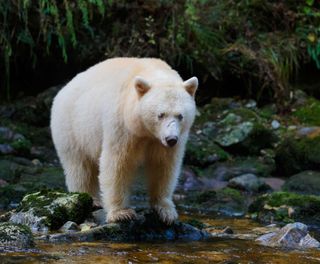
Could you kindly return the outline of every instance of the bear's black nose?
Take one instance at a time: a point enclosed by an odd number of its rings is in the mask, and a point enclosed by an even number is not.
[[[176,145],[177,141],[178,141],[178,137],[174,136],[169,136],[165,138],[166,141],[169,146],[172,147],[175,145]]]

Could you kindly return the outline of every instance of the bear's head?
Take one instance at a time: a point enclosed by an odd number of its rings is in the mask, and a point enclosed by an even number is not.
[[[195,117],[196,107],[194,98],[198,85],[198,79],[193,77],[186,81],[179,80],[160,82],[149,81],[145,78],[138,76],[134,78],[134,85],[139,98],[139,115],[145,128],[153,137],[157,139],[166,147],[173,147],[179,142],[179,138],[187,133],[192,125]]]

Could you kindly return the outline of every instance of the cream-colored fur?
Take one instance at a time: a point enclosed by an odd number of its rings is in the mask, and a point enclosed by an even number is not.
[[[178,217],[173,201],[172,196],[180,170],[186,142],[190,128],[194,120],[195,112],[194,94],[197,88],[197,79],[194,77],[183,83],[181,77],[164,62],[158,59],[116,58],[104,61],[79,74],[64,87],[54,99],[51,116],[51,127],[54,144],[66,175],[66,183],[69,191],[88,192],[98,202],[101,194],[102,203],[107,212],[107,221],[111,222],[134,218],[136,212],[129,208],[128,200],[131,182],[136,168],[141,164],[145,164],[149,185],[151,206],[156,210],[163,221],[170,223]],[[171,148],[167,142],[167,137],[178,137],[178,143]]]

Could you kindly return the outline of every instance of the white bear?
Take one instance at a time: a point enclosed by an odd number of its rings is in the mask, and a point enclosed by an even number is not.
[[[130,188],[135,170],[139,165],[144,164],[147,176],[151,206],[156,210],[161,220],[169,224],[173,222],[178,217],[172,197],[180,171],[188,134],[195,117],[196,107],[194,97],[199,81],[194,77],[184,82],[176,71],[163,61],[159,59],[147,58],[115,58],[106,60],[77,75],[58,93],[54,100],[51,115],[51,128],[53,141],[65,173],[68,190],[74,192],[86,192],[92,195],[97,203],[101,197],[102,204],[107,214],[105,219],[109,222],[113,222],[136,218],[135,210],[129,208],[128,200]]]

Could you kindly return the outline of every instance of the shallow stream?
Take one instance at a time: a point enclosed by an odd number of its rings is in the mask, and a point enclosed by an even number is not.
[[[256,263],[307,264],[320,263],[320,250],[292,251],[261,246],[257,245],[254,241],[235,239],[227,239],[217,238],[209,241],[201,242],[141,242],[127,243],[93,242],[61,243],[57,244],[37,242],[37,250],[21,252],[0,252],[0,264],[15,263],[82,263],[87,264],[110,263],[203,263]],[[254,228],[261,227],[261,225],[249,219],[231,219],[192,215],[182,215],[182,219],[190,217],[196,218],[211,226],[220,227],[229,226],[236,234],[250,234]]]

